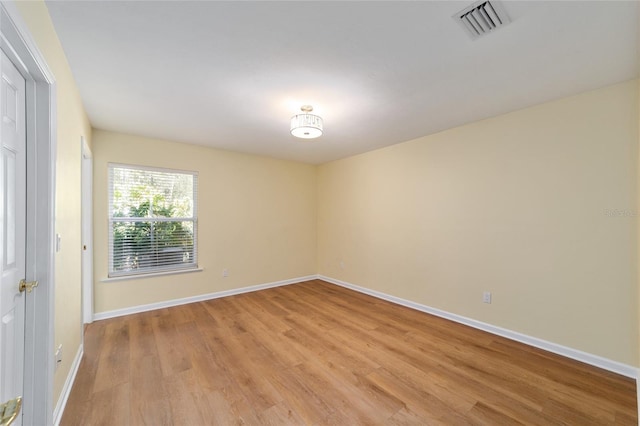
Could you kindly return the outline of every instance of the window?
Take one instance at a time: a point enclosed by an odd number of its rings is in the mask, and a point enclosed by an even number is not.
[[[109,277],[123,276],[171,271],[197,268],[197,173],[117,164],[109,164]]]

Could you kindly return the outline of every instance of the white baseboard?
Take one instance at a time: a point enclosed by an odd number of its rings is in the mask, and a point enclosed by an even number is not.
[[[640,368],[638,369],[637,370],[636,386],[637,394],[637,401],[638,417],[639,425],[640,423]]]
[[[637,384],[640,380],[639,370],[635,367],[602,357],[584,352],[541,339],[479,321],[407,300],[328,277],[319,275],[319,279],[381,299],[440,317],[478,329],[532,346],[582,362],[619,374],[636,379]],[[640,389],[637,397],[640,404]]]
[[[62,392],[59,398],[53,413],[53,425],[58,426],[59,425],[73,385],[83,356],[83,344],[81,343],[74,359],[69,373],[63,387]]]
[[[94,314],[93,319],[100,320],[138,313],[191,303],[219,298],[250,292],[292,284],[310,280],[317,279],[318,275],[307,276],[295,278],[274,282],[211,293],[159,302],[97,313]]]

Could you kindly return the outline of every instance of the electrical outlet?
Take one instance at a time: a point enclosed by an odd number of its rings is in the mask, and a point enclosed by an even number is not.
[[[225,268],[226,269],[223,269],[222,273],[222,277],[228,277],[229,275],[229,270]]]
[[[345,269],[345,265],[344,261],[341,260],[339,264],[341,269]]]
[[[491,304],[492,295],[491,292],[486,291],[484,292],[483,293],[483,303]]]
[[[57,370],[61,364],[62,362],[63,351],[62,350],[62,344],[59,344],[57,348],[55,354],[55,370]]]

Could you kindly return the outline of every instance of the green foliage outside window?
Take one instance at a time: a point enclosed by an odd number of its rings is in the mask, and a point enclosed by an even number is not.
[[[195,218],[193,217],[194,175],[122,168],[111,168],[111,203],[112,261],[111,270],[115,272],[178,267],[195,265],[194,246],[194,232]]]

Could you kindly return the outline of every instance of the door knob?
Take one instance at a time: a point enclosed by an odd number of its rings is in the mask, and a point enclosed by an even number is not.
[[[20,292],[24,292],[31,293],[35,287],[37,287],[39,283],[38,283],[37,279],[36,281],[27,282],[26,280],[22,279],[19,284],[19,290]]]
[[[21,408],[22,398],[18,397],[14,399],[0,405],[0,426],[7,426],[11,424],[19,414]]]

